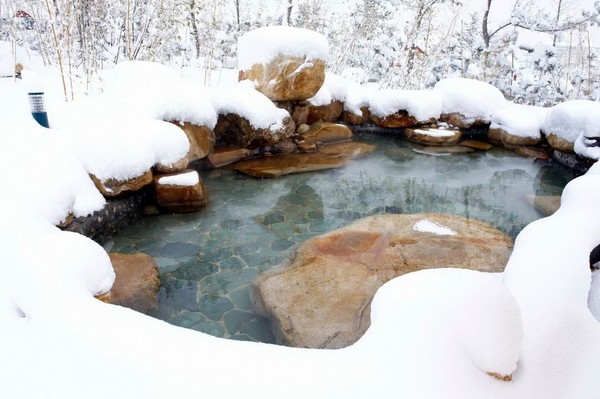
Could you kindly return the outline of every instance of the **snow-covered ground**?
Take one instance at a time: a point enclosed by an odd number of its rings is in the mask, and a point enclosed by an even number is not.
[[[600,243],[600,165],[566,186],[560,210],[554,216],[532,223],[519,236],[504,276],[454,269],[422,271],[396,278],[380,289],[372,304],[372,326],[358,344],[331,352],[225,340],[173,326],[121,307],[102,303],[92,296],[109,289],[115,277],[108,257],[101,246],[80,235],[61,231],[54,226],[70,214],[85,215],[103,206],[104,201],[88,177],[89,173],[115,177],[127,177],[160,162],[176,161],[187,149],[178,126],[161,121],[165,118],[214,121],[218,112],[237,109],[246,97],[252,106],[256,94],[243,84],[229,97],[213,90],[205,102],[191,103],[200,92],[181,93],[181,109],[164,100],[172,98],[182,76],[165,73],[172,81],[164,83],[150,70],[161,67],[129,64],[122,73],[134,75],[97,96],[67,104],[49,103],[52,130],[37,126],[29,113],[27,81],[0,80],[0,203],[0,355],[0,385],[6,398],[162,398],[166,397],[359,398],[595,398],[600,390],[600,325],[588,309],[590,287],[589,252]],[[492,117],[487,106],[503,103],[491,88],[474,89],[466,96],[443,85],[436,89],[444,106],[474,116]],[[451,234],[442,226],[421,223],[416,229]],[[268,107],[256,117],[278,119],[281,112]],[[327,86],[333,99],[340,90],[339,82]],[[510,383],[491,377],[488,373],[513,377]],[[592,291],[589,302],[597,305],[600,292]],[[139,85],[130,85],[145,72],[150,74]],[[472,97],[478,93],[488,100],[483,104]],[[414,95],[415,106],[423,104]]]

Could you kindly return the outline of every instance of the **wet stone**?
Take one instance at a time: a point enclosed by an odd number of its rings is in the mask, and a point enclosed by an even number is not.
[[[265,216],[263,224],[268,225],[274,224],[276,223],[283,222],[285,219],[283,215],[278,213],[271,213]]]
[[[225,333],[225,328],[218,323],[213,322],[209,321],[204,321],[192,327],[192,329],[201,332],[214,336],[219,337],[224,337]]]
[[[195,244],[188,243],[182,242],[171,242],[164,245],[159,251],[160,256],[165,257],[175,257],[192,256],[197,254],[199,250],[199,246]]]
[[[202,314],[198,312],[183,311],[183,312],[169,318],[166,321],[171,324],[187,328],[191,328],[196,325],[202,322],[206,321],[206,317]]]
[[[229,337],[229,339],[233,340],[250,342],[256,341],[255,340],[247,335],[243,334],[237,334]]]
[[[284,251],[295,245],[294,241],[280,239],[275,241],[271,244],[271,248],[274,250],[279,251]]]
[[[219,248],[211,252],[206,252],[203,258],[207,261],[214,262],[218,262],[223,261],[227,259],[232,256],[233,256],[233,252],[231,248],[227,247],[220,248],[216,247]]]
[[[161,282],[162,284],[159,290],[158,298],[158,302],[177,308],[193,311],[197,311],[198,309],[197,297],[198,293],[198,285],[196,281],[181,280],[170,278],[164,278]]]
[[[224,270],[239,270],[243,268],[245,266],[243,262],[239,258],[235,257],[231,257],[226,260],[222,262],[221,263],[221,268]]]
[[[204,262],[196,262],[191,263],[187,264],[181,267],[172,273],[173,277],[183,280],[196,280],[196,281],[213,274],[217,272],[219,268],[216,264],[212,263]]]
[[[240,332],[247,335],[252,337],[255,340],[259,342],[274,343],[275,339],[271,331],[270,325],[267,319],[260,317],[255,317],[254,319],[245,324],[240,327]]]
[[[246,323],[253,319],[256,316],[250,312],[245,312],[237,310],[230,310],[224,317],[224,322],[226,327],[230,334],[234,334],[238,332],[240,328]]]
[[[178,269],[181,265],[179,261],[177,260],[172,258],[154,257],[153,259],[157,266],[161,274],[164,274],[172,272]]]
[[[252,312],[253,308],[252,301],[250,295],[250,285],[248,284],[230,292],[229,297],[234,305],[236,309],[244,311]]]
[[[222,319],[225,313],[233,308],[233,305],[231,301],[225,297],[212,295],[201,295],[198,299],[198,307],[199,311],[205,315],[209,319],[214,321],[218,321]]]

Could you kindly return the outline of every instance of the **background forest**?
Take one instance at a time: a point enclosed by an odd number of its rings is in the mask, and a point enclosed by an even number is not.
[[[582,0],[481,0],[469,1],[445,0],[172,0],[0,0],[0,40],[38,52],[46,66],[53,66],[64,79],[68,92],[92,92],[98,85],[102,71],[123,60],[148,60],[175,66],[201,68],[207,81],[215,70],[237,68],[236,53],[237,38],[246,31],[262,26],[280,24],[312,29],[323,33],[330,42],[329,71],[361,83],[376,82],[381,88],[418,89],[430,87],[441,79],[452,76],[470,77],[489,82],[502,90],[506,97],[522,103],[549,105],[573,98],[600,99],[600,75],[598,71],[600,4]]]

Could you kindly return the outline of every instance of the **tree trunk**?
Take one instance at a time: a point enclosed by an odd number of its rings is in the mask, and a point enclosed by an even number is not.
[[[201,42],[200,42],[198,26],[195,12],[196,6],[196,0],[190,0],[189,6],[190,8],[189,18],[190,20],[192,34],[194,38],[196,52],[197,59],[200,55]],[[238,2],[236,0],[236,7]]]
[[[490,40],[490,36],[488,28],[488,19],[491,6],[492,0],[487,0],[487,7],[484,13],[484,14],[482,22],[482,33],[485,47],[489,49]]]
[[[556,24],[558,24],[560,17],[561,14],[562,0],[558,0],[556,20]],[[556,47],[557,37],[558,37],[558,33],[555,33],[553,39],[553,47]]]

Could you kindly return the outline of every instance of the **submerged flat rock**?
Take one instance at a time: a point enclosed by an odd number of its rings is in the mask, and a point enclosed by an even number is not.
[[[413,151],[418,153],[427,155],[440,156],[456,154],[464,154],[474,152],[472,148],[465,147],[460,145],[454,146],[427,146],[420,149],[413,148]]]
[[[512,241],[510,237],[486,223],[457,216],[428,213],[407,215],[378,215],[359,220],[345,227],[305,241],[291,257],[290,264],[260,277],[254,283],[254,299],[256,310],[271,319],[274,336],[281,343],[297,347],[324,348],[341,348],[356,342],[364,333],[370,324],[370,303],[379,286],[397,276],[422,269],[448,267],[461,268],[491,272],[499,272],[503,270],[511,253]]]
[[[365,143],[349,142],[344,143],[334,144],[323,147],[316,152],[308,153],[276,154],[272,156],[241,161],[233,165],[232,168],[237,171],[255,177],[276,177],[291,174],[322,170],[336,168],[346,165],[349,160],[372,152],[376,147]]]

